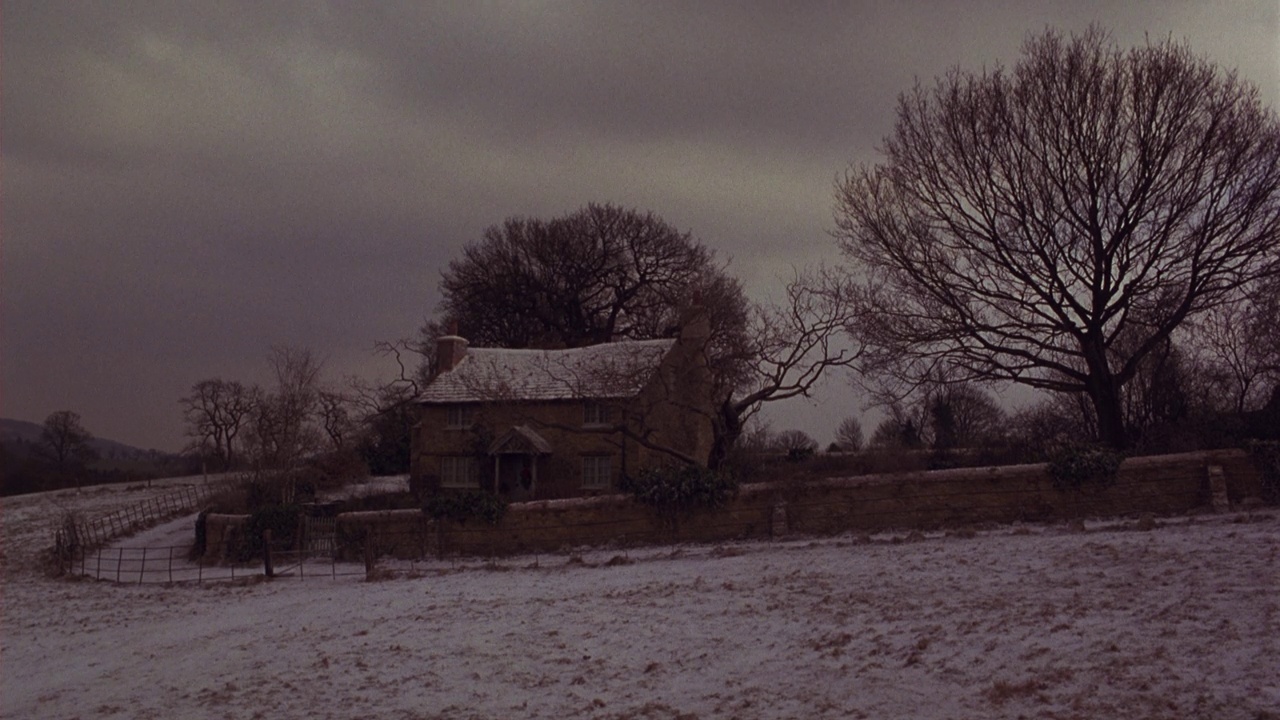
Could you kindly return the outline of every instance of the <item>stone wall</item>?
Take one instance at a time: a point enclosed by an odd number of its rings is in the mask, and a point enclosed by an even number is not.
[[[717,512],[696,514],[669,525],[625,494],[511,504],[500,524],[433,522],[417,509],[343,513],[337,516],[337,542],[341,560],[364,560],[366,546],[376,554],[407,558],[453,555],[485,556],[557,551],[580,546],[623,547],[670,542],[709,542],[799,534],[823,535],[902,528],[926,530],[1023,521],[1046,522],[1081,517],[1111,517],[1142,514],[1171,515],[1211,509],[1216,502],[1210,474],[1218,478],[1217,505],[1239,506],[1261,495],[1261,475],[1242,451],[1234,450],[1126,459],[1113,486],[1100,491],[1066,492],[1054,488],[1043,464],[835,478],[804,482],[785,479],[744,485],[727,507]],[[250,516],[209,514],[206,520],[207,558],[223,562],[231,540]]]
[[[205,527],[206,537],[204,559],[213,562],[224,562],[228,560],[228,553],[233,543],[239,536],[251,515],[214,514],[210,512],[205,519]]]
[[[871,532],[893,528],[933,529],[1022,521],[1047,522],[1079,517],[1108,517],[1143,514],[1172,515],[1213,507],[1210,468],[1220,468],[1225,500],[1235,506],[1260,495],[1260,475],[1242,451],[1232,450],[1128,459],[1122,464],[1115,484],[1104,490],[1077,492],[1055,490],[1043,464],[823,479],[801,483],[783,479],[743,486],[734,500],[723,510],[686,517],[673,526],[665,524],[650,510],[621,495],[530,502],[512,505],[496,528],[475,522],[464,525],[428,522],[415,510],[340,515],[339,523],[376,525],[384,537],[403,534],[396,553],[491,555],[554,551],[580,546],[626,546],[678,541],[713,542],[744,538],[763,538],[791,533],[821,535],[852,531]]]

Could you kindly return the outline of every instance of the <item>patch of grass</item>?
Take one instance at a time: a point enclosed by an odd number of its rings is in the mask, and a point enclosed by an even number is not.
[[[1017,683],[1000,680],[995,681],[992,686],[984,692],[984,696],[993,704],[999,706],[1013,700],[1034,698],[1046,689],[1045,685],[1037,679],[1028,679]]]

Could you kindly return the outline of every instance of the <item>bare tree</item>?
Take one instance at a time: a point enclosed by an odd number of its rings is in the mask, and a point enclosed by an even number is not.
[[[864,310],[852,331],[870,346],[865,369],[907,387],[944,371],[962,379],[1007,380],[1054,392],[1085,394],[1092,402],[1101,439],[1118,447],[1127,443],[1122,394],[1145,358],[1186,321],[1232,300],[1239,289],[1278,272],[1274,259],[1280,244],[1280,122],[1260,105],[1255,88],[1169,41],[1123,52],[1097,27],[1069,39],[1054,31],[1027,40],[1020,63],[975,74],[954,69],[929,90],[919,86],[899,99],[896,128],[884,144],[885,163],[851,170],[838,185],[836,223],[841,249],[860,264]]]
[[[828,372],[851,367],[862,355],[861,347],[850,344],[843,330],[853,322],[856,305],[852,286],[839,273],[823,267],[797,273],[787,285],[785,302],[754,307],[749,343],[733,385],[721,389],[722,399],[716,419],[716,446],[713,450],[712,467],[719,465],[742,433],[747,422],[765,403],[797,397],[807,397]]]
[[[317,414],[330,451],[339,451],[349,448],[358,434],[358,422],[352,412],[353,405],[351,399],[342,393],[332,390],[319,390],[316,395]]]
[[[456,322],[457,330],[475,344],[520,348],[578,347],[621,339],[647,339],[665,336],[678,320],[678,310],[699,292],[712,312],[713,335],[728,336],[741,333],[745,325],[745,304],[740,289],[724,272],[713,253],[687,233],[681,233],[657,216],[611,205],[591,204],[576,212],[550,220],[516,217],[487,229],[482,240],[465,246],[462,258],[452,261],[442,277],[441,321],[427,330],[437,332]]]
[[[187,435],[191,440],[191,449],[203,455],[211,453],[223,470],[232,469],[236,458],[237,440],[251,413],[256,396],[252,389],[237,381],[226,381],[219,378],[212,378],[198,382],[192,387],[191,394],[180,399]]]
[[[774,446],[776,450],[787,455],[790,459],[801,459],[811,456],[818,448],[818,442],[805,432],[798,430],[786,430],[777,434],[774,439]]]
[[[59,468],[67,469],[92,459],[97,456],[89,443],[93,437],[83,426],[79,414],[68,410],[52,412],[44,421],[40,439],[40,448]]]
[[[249,420],[248,435],[251,458],[256,472],[286,472],[295,468],[306,458],[317,450],[320,444],[320,431],[315,424],[319,407],[319,385],[322,365],[309,349],[276,346],[271,349],[267,359],[275,377],[275,386],[271,392],[258,391]],[[286,492],[286,502],[291,494]]]
[[[575,213],[550,221],[516,218],[487,231],[482,242],[468,246],[442,277],[442,320],[428,320],[417,343],[402,341],[391,348],[429,353],[435,335],[456,331],[478,346],[557,348],[591,345],[621,339],[656,339],[676,334],[681,310],[695,299],[708,310],[711,334],[707,347],[707,363],[714,381],[717,407],[713,419],[716,440],[709,461],[714,468],[720,464],[750,418],[767,402],[808,395],[828,370],[850,366],[858,356],[844,332],[854,306],[851,287],[841,274],[823,268],[794,275],[782,303],[749,306],[738,282],[727,275],[710,250],[653,215],[594,203]],[[431,373],[419,372],[419,381]]]
[[[1198,319],[1189,337],[1188,345],[1200,363],[1199,373],[1213,377],[1217,399],[1229,401],[1219,409],[1237,413],[1256,409],[1265,403],[1272,389],[1280,383],[1280,277],[1268,283],[1257,283],[1238,303],[1228,304],[1215,308]]]
[[[881,421],[873,432],[868,444],[870,448],[887,449],[917,449],[923,446],[922,430],[923,420],[901,405],[896,403],[888,407],[889,415]]]
[[[923,406],[918,414],[926,420],[921,432],[923,440],[936,449],[945,449],[961,447],[977,447],[989,445],[1001,435],[1005,421],[1005,413],[987,393],[970,383],[948,383],[929,389],[922,402]]]
[[[860,420],[854,416],[849,416],[842,420],[838,426],[835,435],[835,443],[839,450],[853,452],[861,450],[865,443],[864,436]]]

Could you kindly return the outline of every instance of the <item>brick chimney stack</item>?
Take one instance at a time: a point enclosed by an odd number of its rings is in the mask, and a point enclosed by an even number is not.
[[[457,334],[457,322],[450,324],[450,334],[436,338],[437,347],[436,354],[437,374],[450,371],[455,367],[466,357],[468,341]]]

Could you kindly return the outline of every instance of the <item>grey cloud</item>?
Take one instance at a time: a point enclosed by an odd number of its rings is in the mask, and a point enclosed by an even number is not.
[[[851,162],[874,161],[876,144],[892,125],[895,95],[958,64],[970,68],[1015,60],[1023,37],[1051,25],[1073,30],[1101,20],[1126,44],[1170,33],[1259,83],[1265,102],[1277,103],[1279,13],[1273,2],[1199,4],[1043,2],[674,3],[10,2],[0,25],[4,96],[0,119],[4,142],[3,415],[38,421],[54,409],[76,409],[98,435],[173,449],[182,444],[175,400],[196,380],[213,375],[260,380],[263,354],[272,343],[306,344],[330,359],[330,376],[377,370],[367,351],[374,339],[409,334],[434,307],[439,272],[466,242],[509,215],[554,215],[600,199],[650,209],[715,246],[756,295],[771,289],[790,264],[835,257],[828,237],[832,181]]]

